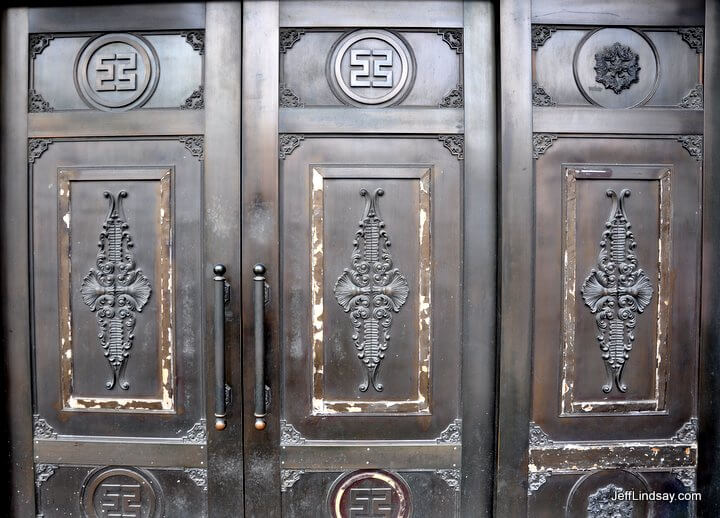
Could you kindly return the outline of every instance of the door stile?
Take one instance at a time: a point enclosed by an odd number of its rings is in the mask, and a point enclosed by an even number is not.
[[[241,267],[240,201],[241,197],[240,126],[242,13],[241,2],[210,2],[206,6],[205,113],[206,140],[204,186],[205,226],[204,292],[206,305],[205,320],[205,379],[208,432],[208,516],[227,517],[243,517],[243,402],[241,333],[242,293],[241,281],[244,277]],[[215,379],[215,354],[212,346],[215,333],[213,318],[215,311],[213,269],[214,264],[223,264],[227,269],[225,276],[226,293],[224,310],[225,322],[224,328],[226,423],[225,429],[219,431],[215,426],[215,384],[223,381]]]

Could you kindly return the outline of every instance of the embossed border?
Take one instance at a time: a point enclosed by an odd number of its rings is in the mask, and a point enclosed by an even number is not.
[[[563,254],[562,350],[560,402],[561,417],[611,414],[620,415],[639,412],[646,413],[664,413],[666,401],[666,377],[669,365],[668,360],[669,347],[668,339],[671,292],[669,284],[671,255],[671,214],[672,210],[671,181],[674,167],[666,165],[633,165],[563,164],[564,175],[563,214],[564,225],[562,250]],[[658,253],[659,275],[657,295],[657,305],[654,398],[639,400],[596,400],[580,401],[575,399],[574,391],[575,377],[575,324],[576,295],[580,292],[576,283],[576,180],[605,179],[647,180],[659,182],[659,249]]]
[[[62,216],[58,220],[58,291],[59,303],[61,388],[63,411],[122,411],[131,412],[146,411],[166,413],[175,413],[175,349],[172,338],[174,326],[173,316],[173,285],[172,226],[173,222],[172,201],[172,181],[173,169],[166,167],[121,167],[117,168],[80,167],[76,168],[58,168],[58,214]],[[70,256],[71,230],[70,226],[72,181],[156,180],[160,182],[160,201],[161,213],[159,253],[154,266],[159,299],[158,308],[165,308],[159,314],[158,334],[159,350],[158,379],[162,380],[160,394],[155,398],[77,396],[73,395],[72,328],[71,282]],[[95,236],[86,237],[94,240]]]
[[[311,252],[312,346],[312,415],[405,414],[430,414],[431,329],[431,284],[432,248],[430,231],[431,221],[431,199],[432,167],[419,165],[381,166],[331,166],[315,165],[310,167],[311,181]],[[418,374],[417,396],[415,400],[365,400],[325,400],[323,378],[324,364],[324,320],[323,316],[324,298],[324,245],[323,241],[324,223],[324,178],[368,178],[370,175],[361,175],[357,171],[371,168],[374,172],[372,179],[398,179],[415,180],[419,181],[420,207],[418,234],[420,253],[417,294],[419,311]],[[382,173],[382,169],[394,169],[394,174]]]

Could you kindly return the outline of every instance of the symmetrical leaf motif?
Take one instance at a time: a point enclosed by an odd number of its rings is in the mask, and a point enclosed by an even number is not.
[[[98,338],[111,368],[111,377],[106,383],[106,389],[111,390],[120,381],[119,386],[125,390],[129,389],[129,383],[124,376],[125,367],[134,338],[135,314],[141,312],[151,294],[151,283],[139,268],[137,269],[133,255],[130,250],[134,247],[122,208],[122,199],[127,197],[128,193],[122,189],[116,196],[105,190],[103,196],[109,200],[109,209],[100,233],[98,245],[99,249],[96,259],[96,268],[91,268],[81,284],[82,299],[92,312],[97,312]]]
[[[384,195],[383,189],[376,189],[372,195],[364,187],[359,194],[365,198],[364,214],[353,242],[352,268],[344,270],[337,280],[334,291],[337,300],[344,310],[349,313],[354,330],[352,338],[360,359],[367,368],[367,380],[360,385],[359,390],[363,392],[367,391],[370,385],[378,392],[383,390],[383,385],[377,382],[378,369],[388,347],[393,312],[398,312],[408,298],[409,288],[407,281],[397,268],[393,268],[392,258],[388,250],[390,243],[384,223],[378,211],[378,198]]]
[[[596,81],[604,85],[606,89],[611,89],[615,94],[619,94],[625,89],[630,88],[631,85],[639,81],[639,55],[632,50],[629,46],[617,42],[612,45],[603,49],[595,54],[595,58],[596,64],[594,68],[596,72]]]
[[[620,377],[633,345],[637,314],[642,313],[652,299],[653,288],[649,278],[638,266],[635,252],[636,244],[624,206],[624,199],[632,194],[629,189],[622,189],[619,195],[613,189],[608,189],[606,195],[612,199],[612,207],[600,243],[597,269],[592,269],[582,285],[581,292],[585,303],[594,315],[599,332],[597,336],[606,366],[607,376],[606,382],[602,389],[605,394],[612,390],[613,382],[622,393],[628,389]]]

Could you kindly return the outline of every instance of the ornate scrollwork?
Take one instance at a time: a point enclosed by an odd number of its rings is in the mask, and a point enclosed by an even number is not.
[[[552,98],[542,87],[540,87],[537,81],[532,81],[532,102],[533,106],[555,106],[556,102]]]
[[[552,35],[556,31],[556,27],[551,25],[532,25],[531,34],[531,41],[532,49],[536,50],[546,42]]]
[[[693,417],[690,420],[683,424],[681,428],[676,432],[672,438],[672,441],[676,443],[689,444],[693,443],[697,441],[698,427],[698,419]]]
[[[45,419],[41,418],[39,414],[33,414],[33,434],[34,438],[51,439],[57,439],[58,435],[54,430],[51,425],[49,425]]]
[[[537,133],[533,135],[533,158],[537,159],[549,149],[557,138],[557,136],[550,134]]]
[[[148,301],[152,291],[150,281],[136,265],[131,249],[134,245],[122,207],[122,200],[128,196],[127,191],[121,190],[116,197],[108,191],[103,191],[103,196],[109,200],[109,208],[99,236],[96,268],[92,268],[84,278],[80,289],[84,303],[89,307],[92,312],[97,312],[98,334],[99,341],[111,368],[111,378],[104,384],[109,391],[114,388],[117,381],[123,390],[129,389],[129,383],[125,378],[125,370],[133,342],[136,319],[136,313],[140,313]]]
[[[632,518],[633,514],[633,502],[630,500],[623,500],[617,499],[616,494],[624,492],[623,488],[617,486],[613,484],[608,484],[589,496],[587,508],[588,518]]]
[[[448,486],[458,492],[460,491],[461,487],[461,473],[459,469],[439,469],[434,472],[449,485]]]
[[[279,86],[279,103],[281,107],[297,107],[301,108],[304,107],[304,104],[298,96],[285,84],[281,83]]]
[[[704,27],[685,27],[678,29],[678,32],[684,41],[692,48],[696,50],[696,53],[704,53]]]
[[[285,420],[281,418],[280,422],[281,432],[281,436],[280,441],[281,445],[300,445],[305,444],[306,440],[296,428]]]
[[[49,146],[53,141],[50,139],[30,139],[28,143],[28,162],[32,164],[47,150]]]
[[[464,106],[463,95],[463,85],[458,84],[455,88],[451,89],[443,98],[438,105],[444,108],[461,108]]]
[[[179,136],[179,141],[183,143],[190,153],[197,158],[202,161],[204,158],[204,136]]]
[[[443,143],[444,147],[448,149],[452,155],[456,156],[458,160],[464,160],[464,137],[461,135],[441,135],[437,138]]]
[[[704,109],[704,93],[702,84],[698,84],[691,89],[689,93],[685,96],[683,98],[679,104],[679,107],[689,109]]]
[[[462,419],[455,419],[447,426],[436,440],[437,443],[443,443],[458,444],[461,442],[462,432]]]
[[[553,443],[548,434],[542,430],[540,426],[533,422],[530,422],[529,429],[529,444],[530,448],[534,448],[553,445]]]
[[[35,59],[36,56],[42,53],[44,49],[48,47],[55,36],[52,34],[31,34],[29,41],[29,48],[32,59]]]
[[[689,467],[691,468],[673,468],[672,472],[676,477],[685,487],[689,491],[696,491],[696,472],[695,468]]]
[[[528,488],[527,493],[529,497],[543,485],[545,484],[552,474],[552,470],[544,470],[540,471],[529,472],[528,477]]]
[[[301,29],[280,29],[280,38],[279,45],[281,53],[286,53],[289,49],[293,47],[296,42],[300,40],[305,31]]]
[[[334,291],[336,299],[345,312],[349,313],[354,331],[352,337],[358,356],[367,369],[367,380],[360,385],[359,390],[363,392],[367,391],[370,385],[378,392],[383,390],[383,385],[377,382],[378,369],[388,347],[393,312],[398,312],[408,298],[409,288],[406,278],[393,265],[391,254],[388,249],[391,244],[378,210],[380,197],[384,195],[383,189],[376,189],[372,195],[364,187],[359,193],[365,200],[364,214],[353,242],[352,269],[346,268],[336,281]]]
[[[185,38],[187,43],[196,51],[201,55],[204,54],[204,31],[194,30],[196,31],[186,31],[181,33],[181,36]]]
[[[462,30],[458,29],[438,29],[438,34],[441,35],[443,40],[448,44],[450,48],[455,50],[457,54],[463,54],[463,35]]]
[[[286,492],[294,486],[294,485],[300,478],[304,473],[304,470],[283,469],[281,472],[281,492]]]
[[[184,468],[184,471],[188,476],[197,486],[201,488],[205,491],[207,491],[207,470],[200,468]]]
[[[612,45],[603,49],[595,54],[595,58],[596,64],[594,68],[596,72],[595,80],[607,89],[611,89],[615,94],[619,94],[624,90],[630,88],[631,85],[639,81],[639,55],[628,46],[617,42]]]
[[[56,469],[58,469],[58,465],[48,464],[36,464],[34,469],[35,473],[35,483],[38,488],[45,482],[54,474]]]
[[[205,443],[207,440],[207,434],[206,419],[202,417],[198,422],[193,425],[186,433],[186,435],[182,437],[183,442],[188,443]]]
[[[204,86],[200,85],[184,102],[180,107],[180,108],[184,110],[193,109],[204,109]]]
[[[702,135],[683,135],[677,139],[693,158],[698,161],[703,161],[703,148],[704,140]]]
[[[54,110],[46,100],[42,96],[42,95],[32,88],[28,93],[28,112],[31,113],[52,112]]]
[[[292,153],[300,144],[303,139],[304,141],[304,136],[295,134],[282,134],[279,138],[279,158],[284,159]]]
[[[619,195],[613,189],[608,189],[606,195],[612,199],[612,207],[602,235],[598,257],[597,269],[593,268],[583,283],[581,290],[584,301],[594,315],[599,333],[597,337],[606,367],[607,379],[601,390],[607,394],[612,390],[613,382],[622,393],[628,389],[622,381],[622,373],[632,347],[637,316],[649,305],[653,295],[653,285],[643,270],[638,268],[635,250],[637,245],[625,210],[624,201],[632,192],[628,189],[622,189]]]

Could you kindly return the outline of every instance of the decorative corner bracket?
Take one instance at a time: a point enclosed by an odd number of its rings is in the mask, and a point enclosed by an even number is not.
[[[680,102],[678,106],[682,108],[689,109],[704,109],[704,88],[702,84],[696,84],[689,92]]]
[[[683,147],[687,150],[691,157],[698,161],[703,161],[703,154],[704,140],[702,135],[685,135],[677,137],[677,141],[681,143]]]
[[[529,447],[534,448],[553,445],[554,443],[546,432],[544,432],[540,426],[533,422],[530,422],[529,429]]]
[[[552,35],[557,29],[555,26],[549,25],[532,25],[531,34],[531,41],[532,49],[536,50],[546,42]]]
[[[205,54],[204,53],[204,31],[198,30],[192,31],[186,31],[181,33],[181,36],[185,38],[187,43],[196,51],[201,55]]]
[[[678,480],[685,486],[687,490],[692,492],[696,491],[696,470],[693,466],[688,468],[673,468],[671,472],[675,475]]]
[[[40,417],[39,414],[33,414],[33,432],[34,438],[51,439],[57,439],[58,435],[45,419]]]
[[[185,436],[182,437],[182,441],[185,443],[201,444],[207,442],[207,434],[206,419],[202,417],[198,422],[193,425],[187,432]]]
[[[463,48],[463,35],[462,30],[458,29],[438,29],[438,34],[441,35],[443,40],[448,44],[450,48],[455,50],[457,54],[462,54],[464,49]]]
[[[527,493],[529,497],[535,492],[543,485],[545,484],[552,474],[552,470],[543,470],[539,471],[533,471],[528,473],[528,488]]]
[[[281,445],[293,445],[293,446],[306,444],[306,440],[296,428],[285,420],[281,419],[280,421],[281,435],[280,441]]]
[[[300,40],[302,36],[305,32],[303,29],[280,29],[280,36],[279,47],[281,53],[285,53],[290,49]]]
[[[555,140],[557,140],[557,136],[550,134],[536,133],[538,134],[533,134],[533,158],[538,159],[551,147]]]
[[[676,432],[672,438],[672,442],[685,444],[689,444],[693,443],[697,441],[698,427],[698,419],[694,417],[690,419],[690,420],[683,424],[681,428]]]
[[[28,146],[28,160],[29,164],[34,164],[42,155],[48,148],[53,141],[50,139],[29,139]]]
[[[300,146],[302,140],[304,140],[304,136],[297,134],[282,134],[279,138],[279,158],[284,159],[292,153],[296,148]]]
[[[684,27],[682,28],[678,28],[678,32],[684,41],[699,54],[704,52],[704,27]]]
[[[280,107],[285,107],[302,108],[305,106],[299,97],[299,96],[294,93],[293,90],[283,83],[279,84],[279,103]]]
[[[207,491],[207,470],[202,468],[183,468],[186,475],[199,487],[204,491]]]
[[[463,87],[460,83],[457,86],[449,91],[438,104],[439,107],[446,108],[461,108],[464,106],[463,93]]]
[[[537,81],[532,81],[532,102],[533,106],[556,106],[556,103],[548,93],[539,85]]]
[[[286,492],[291,489],[304,473],[304,470],[283,469],[281,472],[281,492]]]
[[[184,102],[180,107],[183,110],[187,110],[204,109],[204,86],[202,85],[192,92],[192,93]]]
[[[442,142],[444,146],[449,150],[452,155],[456,156],[458,160],[464,160],[464,136],[460,135],[439,135],[438,140]]]
[[[459,469],[439,469],[434,472],[449,485],[449,487],[453,489],[457,492],[459,492],[461,488],[461,473]]]
[[[33,89],[28,91],[28,112],[33,113],[50,112],[54,111],[53,107],[44,99],[40,93]]]
[[[204,159],[204,136],[179,136],[179,141],[183,143],[190,153],[201,161]]]
[[[462,433],[462,419],[454,419],[443,431],[437,439],[436,437],[436,443],[441,444],[457,444],[461,443]]]
[[[42,486],[42,484],[52,477],[58,467],[57,465],[49,464],[35,464],[35,484],[38,488]]]
[[[53,40],[55,36],[52,34],[31,34],[29,41],[29,48],[32,59],[35,59],[37,55],[41,54],[45,48],[47,48],[50,44],[51,40]]]

